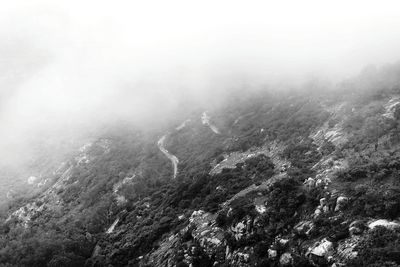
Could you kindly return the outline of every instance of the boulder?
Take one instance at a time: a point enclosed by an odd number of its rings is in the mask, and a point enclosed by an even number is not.
[[[279,263],[283,266],[291,266],[293,263],[293,258],[291,254],[292,253],[286,252],[282,254],[280,258]]]
[[[334,247],[332,242],[327,240],[328,239],[322,239],[320,243],[313,248],[310,253],[313,255],[326,258],[326,259],[333,254],[333,249]]]
[[[347,197],[343,196],[339,196],[337,199],[335,209],[334,211],[339,211],[343,209],[347,204],[349,199]]]
[[[315,186],[315,180],[313,178],[309,177],[309,178],[305,180],[303,184],[305,185],[305,187],[309,190],[313,189]]]
[[[314,213],[314,217],[318,217],[322,212],[321,208],[322,210],[322,207],[320,206],[318,206]]]
[[[267,211],[267,209],[265,205],[256,205],[255,208],[258,213],[263,214]]]
[[[358,220],[354,221],[349,225],[349,232],[351,236],[356,235],[360,235],[364,231],[365,227],[364,223],[362,221]]]
[[[277,250],[273,249],[268,249],[268,258],[273,259],[275,259],[277,256]]]
[[[304,235],[309,236],[311,232],[312,232],[314,228],[314,224],[310,221],[301,221],[296,225],[294,226],[294,230],[296,234],[300,235]]]
[[[284,247],[288,244],[290,240],[288,239],[282,239],[284,238],[278,240],[278,244],[282,247]]]
[[[400,223],[396,222],[391,222],[385,219],[380,219],[373,222],[369,223],[368,228],[373,229],[378,226],[380,226],[388,228],[395,228],[400,227]]]

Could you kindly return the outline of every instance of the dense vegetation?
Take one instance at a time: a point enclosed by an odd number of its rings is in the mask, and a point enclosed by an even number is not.
[[[306,235],[298,232],[286,246],[293,246],[294,266],[310,266],[310,260],[304,256],[304,244],[310,244],[323,237],[336,242],[349,237],[348,224],[357,219],[366,220],[375,218],[393,220],[400,217],[400,148],[399,144],[400,109],[396,107],[391,118],[382,116],[387,99],[399,92],[394,86],[357,91],[343,96],[328,93],[324,96],[311,90],[308,97],[299,92],[276,95],[264,92],[227,100],[226,104],[213,111],[214,119],[223,134],[217,135],[201,123],[196,112],[185,128],[177,130],[173,127],[181,122],[175,121],[169,127],[146,132],[128,128],[110,129],[88,149],[89,161],[79,165],[72,157],[68,164],[73,167],[69,177],[55,192],[17,200],[3,217],[0,242],[0,266],[139,266],[140,257],[156,250],[164,238],[184,229],[192,212],[200,209],[216,215],[216,225],[226,231],[225,239],[230,247],[238,250],[250,247],[254,249],[250,262],[255,266],[279,266],[279,259],[269,259],[267,250],[274,245],[280,256],[287,247],[277,247],[275,240],[278,236],[291,235],[293,227],[306,218],[316,226],[315,230]],[[398,230],[379,227],[368,233],[358,247],[360,254],[349,262],[349,266],[400,266],[400,234]],[[277,141],[285,149],[277,156],[290,162],[286,179],[276,181],[269,186],[234,199],[229,205],[231,211],[222,205],[243,189],[269,181],[275,175],[280,173],[272,158],[263,154],[245,159],[234,167],[213,175],[209,174],[213,164],[223,161],[225,156],[234,151],[244,151]],[[313,217],[314,210],[326,193],[323,188],[305,189],[303,180],[316,175],[316,164],[326,158],[346,161],[349,166],[334,173],[332,186],[336,193],[348,196],[350,202],[338,215],[331,210],[318,217]],[[181,236],[181,244],[192,244],[195,248],[192,255],[194,266],[211,266],[214,261],[191,235]],[[324,125],[332,129],[339,124],[346,141],[337,145],[328,140],[315,141],[311,136]],[[156,140],[167,131],[166,148],[180,159],[178,177],[173,180],[171,164],[158,149]],[[237,241],[229,232],[229,228],[246,218],[259,223],[253,233]],[[30,203],[43,208],[31,213],[31,218],[25,223],[15,216],[6,221],[10,213]],[[255,211],[253,199],[261,195],[268,204],[262,216]],[[105,234],[106,229],[118,218],[118,226],[113,234]],[[325,106],[339,106],[345,100],[346,106],[338,112],[331,112]],[[173,258],[179,266],[186,266],[181,255],[177,251]],[[62,175],[56,174],[54,182]]]

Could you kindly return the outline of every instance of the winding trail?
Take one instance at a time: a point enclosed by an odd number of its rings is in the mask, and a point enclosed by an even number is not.
[[[178,170],[178,165],[179,161],[177,157],[176,156],[171,154],[164,146],[165,140],[167,136],[167,134],[160,138],[158,142],[158,146],[161,152],[172,162],[173,168],[173,177],[175,180]]]

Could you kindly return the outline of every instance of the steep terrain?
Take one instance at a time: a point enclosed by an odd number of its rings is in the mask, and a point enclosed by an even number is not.
[[[145,132],[131,127],[110,128],[98,139],[86,144],[69,159],[54,169],[54,178],[48,181],[48,186],[32,197],[20,198],[3,214],[0,244],[0,266],[400,266],[400,137],[400,88],[397,68],[383,70],[377,77],[370,77],[367,85],[358,78],[346,82],[333,91],[314,90],[286,92],[277,94],[259,91],[232,97],[218,107],[204,112],[194,112],[182,121],[171,121],[170,126]]]

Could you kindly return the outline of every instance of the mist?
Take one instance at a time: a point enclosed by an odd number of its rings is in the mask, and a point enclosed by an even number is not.
[[[215,104],[232,90],[247,90],[273,84],[296,84],[318,77],[335,82],[356,75],[363,67],[371,64],[378,65],[399,61],[400,57],[400,9],[395,1],[338,1],[331,2],[313,1],[202,1],[197,3],[186,1],[44,1],[34,0],[3,3],[0,12],[0,151],[1,164],[16,163],[29,153],[30,144],[37,138],[73,138],[99,126],[121,120],[144,126],[161,123],[183,110],[187,106],[205,106]]]

